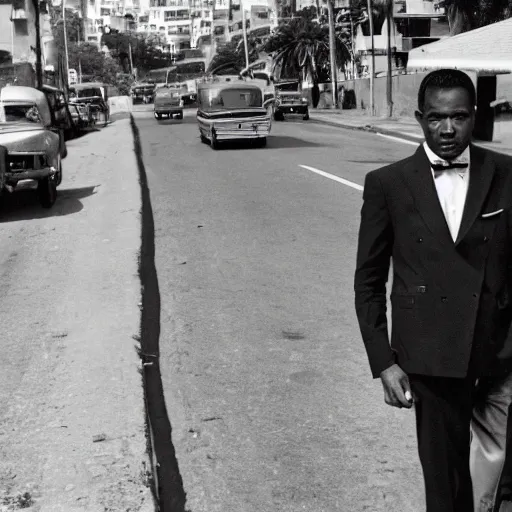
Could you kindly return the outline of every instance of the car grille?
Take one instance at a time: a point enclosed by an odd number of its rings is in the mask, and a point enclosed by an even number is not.
[[[12,172],[22,171],[34,169],[39,169],[47,166],[47,160],[45,154],[35,155],[15,155],[9,154],[7,160],[8,165],[8,169]]]

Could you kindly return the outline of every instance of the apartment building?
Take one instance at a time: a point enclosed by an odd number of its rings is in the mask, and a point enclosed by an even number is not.
[[[17,69],[21,65],[25,65],[27,71],[23,78],[17,77],[17,82],[32,85],[31,80],[35,79],[33,73],[36,61],[36,9],[33,0],[0,0],[0,67],[2,71],[0,75],[2,85],[5,77],[12,77],[13,70]],[[51,30],[50,18],[46,2],[39,2],[39,21],[41,41],[42,62],[43,68],[48,65],[53,65],[56,57],[53,45],[53,38]]]

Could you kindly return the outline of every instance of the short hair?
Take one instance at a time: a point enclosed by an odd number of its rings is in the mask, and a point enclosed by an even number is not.
[[[429,73],[421,82],[418,94],[418,109],[422,112],[424,108],[426,92],[428,88],[440,88],[444,89],[459,88],[463,88],[468,92],[472,106],[476,106],[476,91],[473,83],[470,77],[465,73],[456,69],[439,69]]]

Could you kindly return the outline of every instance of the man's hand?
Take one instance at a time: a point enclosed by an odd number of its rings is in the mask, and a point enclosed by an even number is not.
[[[400,408],[411,408],[413,404],[413,400],[409,380],[406,373],[396,364],[393,364],[392,366],[381,372],[380,376],[384,390],[385,402],[389,405]]]

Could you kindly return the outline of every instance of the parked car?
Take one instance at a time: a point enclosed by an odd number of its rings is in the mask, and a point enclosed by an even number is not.
[[[184,103],[182,98],[180,89],[166,86],[157,89],[155,94],[154,105],[154,115],[156,119],[161,119],[164,115],[170,118],[174,115],[176,115],[178,119],[183,119],[183,105]]]
[[[108,90],[109,86],[107,84],[96,82],[92,82],[90,83],[83,83],[70,86],[70,103],[84,103],[88,104],[94,118],[97,123],[103,123],[105,127],[110,119],[110,108],[108,102]]]
[[[30,87],[14,86],[8,86],[0,89],[0,145],[3,149],[0,154],[4,160],[0,166],[0,183],[2,187],[1,193],[6,189],[12,192],[20,181],[29,180],[37,180],[39,198],[43,207],[50,208],[54,203],[57,196],[57,186],[62,182],[62,148],[59,134],[52,125],[52,114],[46,95],[41,91]]]
[[[73,121],[75,127],[77,131],[82,131],[93,126],[96,122],[91,112],[88,104],[75,103],[77,104],[70,104],[70,110]]]
[[[154,101],[155,88],[155,84],[143,83],[137,83],[132,85],[131,89],[131,93],[132,101],[135,104],[140,102],[148,104]]]
[[[285,114],[302,115],[304,121],[309,119],[309,110],[308,99],[302,95],[299,81],[283,81],[274,84],[276,97],[274,105],[274,119],[277,121],[283,121]]]
[[[74,125],[66,98],[63,90],[57,88],[49,85],[44,85],[40,88],[45,94],[50,107],[52,118],[52,124],[55,129],[58,129],[61,135],[61,142],[64,146],[63,153],[63,159],[67,153],[65,146],[65,140],[69,140],[75,135],[74,130]]]
[[[271,118],[267,105],[274,99],[264,101],[262,88],[244,81],[234,82],[222,82],[213,80],[198,85],[198,104],[197,119],[202,142],[210,142],[212,149],[218,149],[220,143],[224,141],[237,140],[253,140],[261,147],[265,147],[271,127]]]

